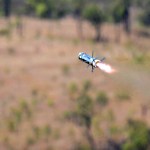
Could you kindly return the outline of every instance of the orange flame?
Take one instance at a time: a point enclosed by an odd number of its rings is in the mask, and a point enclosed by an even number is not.
[[[110,65],[103,63],[97,63],[97,67],[103,71],[107,73],[111,73],[110,74],[115,72],[117,71],[110,66]]]

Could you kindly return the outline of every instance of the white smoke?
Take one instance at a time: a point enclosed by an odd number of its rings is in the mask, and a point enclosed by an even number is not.
[[[115,72],[117,71],[110,66],[110,65],[100,62],[96,64],[98,68],[107,73],[111,73],[110,74]]]

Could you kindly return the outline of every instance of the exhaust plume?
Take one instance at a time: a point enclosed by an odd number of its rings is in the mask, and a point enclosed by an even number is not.
[[[104,64],[106,63],[99,62],[98,64],[97,62],[97,67],[103,71],[110,74],[116,72],[116,70],[112,68],[109,64]]]

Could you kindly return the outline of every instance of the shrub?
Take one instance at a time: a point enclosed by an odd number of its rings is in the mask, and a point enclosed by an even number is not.
[[[122,90],[123,91],[118,91],[118,93],[116,95],[117,99],[121,101],[128,100],[130,99],[130,93],[128,91]]]
[[[9,131],[13,132],[16,131],[16,122],[14,120],[10,119],[7,121],[7,126]]]
[[[96,99],[97,103],[101,105],[102,106],[108,105],[107,104],[109,99],[106,93],[102,91],[98,93]]]
[[[32,115],[32,113],[30,109],[29,105],[25,100],[21,100],[20,105],[20,109],[25,113],[23,114],[27,114],[25,115],[30,118]]]
[[[73,82],[69,84],[69,93],[71,98],[74,98],[75,94],[77,93],[78,89],[77,85]]]
[[[70,69],[69,65],[65,64],[62,66],[62,70],[64,75],[68,75],[70,70]]]
[[[38,103],[39,101],[36,99],[32,99],[31,102],[34,108]]]
[[[2,29],[0,31],[0,35],[3,36],[9,36],[10,34],[10,30],[7,28]]]
[[[36,142],[35,141],[34,137],[30,136],[26,139],[27,141],[27,145],[32,145]]]
[[[146,58],[145,58],[144,54],[136,54],[134,57],[134,61],[138,64],[143,64],[144,63]]]
[[[47,137],[51,134],[51,127],[49,125],[45,125],[42,130],[43,130],[43,135]]]
[[[78,88],[76,84],[75,83],[71,83],[69,86],[69,90],[72,94],[73,93],[77,92]]]
[[[76,143],[74,149],[75,150],[91,150],[90,146],[88,145],[90,144],[82,143]]]
[[[118,126],[114,124],[109,127],[109,131],[112,136],[117,134],[120,133],[120,130]]]
[[[84,80],[83,87],[83,92],[86,92],[91,89],[92,85],[91,81],[90,80],[86,80],[85,82]]]
[[[150,131],[147,125],[144,123],[140,121],[133,120],[129,120],[128,123],[128,128],[129,130],[128,137],[127,141],[123,144],[122,149],[125,150],[144,150],[148,149],[149,145],[150,146],[149,142],[150,144]]]
[[[22,111],[19,109],[12,109],[12,115],[14,116],[11,116],[15,119],[16,123],[19,123],[22,119]]]
[[[33,130],[35,137],[35,138],[39,139],[41,135],[41,131],[40,127],[36,126],[32,128],[34,129]]]
[[[47,101],[47,105],[50,107],[51,107],[55,104],[54,103],[52,99],[48,99]]]
[[[58,129],[54,129],[56,130],[53,130],[52,134],[54,139],[56,140],[60,138],[60,131]]]
[[[108,109],[107,116],[106,117],[107,121],[111,123],[115,121],[115,117],[114,112],[110,109],[109,111]]]
[[[77,112],[76,112],[79,119],[81,123],[82,124],[86,126],[86,127],[90,127],[91,125],[91,121],[93,110],[93,103],[91,97],[86,94],[83,94],[82,96],[81,94],[77,100]]]

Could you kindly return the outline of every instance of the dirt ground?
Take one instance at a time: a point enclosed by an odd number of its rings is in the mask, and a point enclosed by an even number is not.
[[[82,140],[84,144],[86,142],[80,128],[73,123],[64,119],[67,112],[74,109],[75,101],[69,91],[72,84],[77,84],[79,94],[84,82],[90,81],[92,85],[88,94],[95,100],[98,92],[102,91],[106,93],[109,99],[108,105],[104,108],[96,108],[96,114],[93,123],[93,133],[96,139],[103,139],[112,134],[107,130],[114,125],[117,129],[123,127],[126,123],[127,119],[132,118],[138,118],[150,123],[150,91],[150,80],[149,76],[150,70],[150,65],[149,61],[150,55],[149,49],[150,47],[149,38],[138,34],[135,29],[129,37],[121,30],[121,40],[116,42],[117,28],[110,24],[104,24],[102,27],[103,42],[95,43],[92,39],[94,38],[95,32],[91,25],[85,21],[83,25],[83,34],[84,38],[81,41],[77,33],[77,21],[71,18],[67,18],[60,20],[41,20],[25,17],[22,19],[23,27],[22,35],[20,35],[20,29],[17,29],[15,16],[11,20],[10,31],[2,33],[2,30],[7,29],[7,22],[2,17],[0,20],[0,121],[0,149],[20,149],[59,149],[63,147],[66,150],[73,149],[74,145]],[[113,74],[107,74],[96,68],[93,73],[84,63],[78,60],[78,53],[82,51],[90,54],[93,49],[95,52],[95,56],[106,57],[106,63],[111,65],[118,71]],[[118,134],[118,132],[113,134]]]

